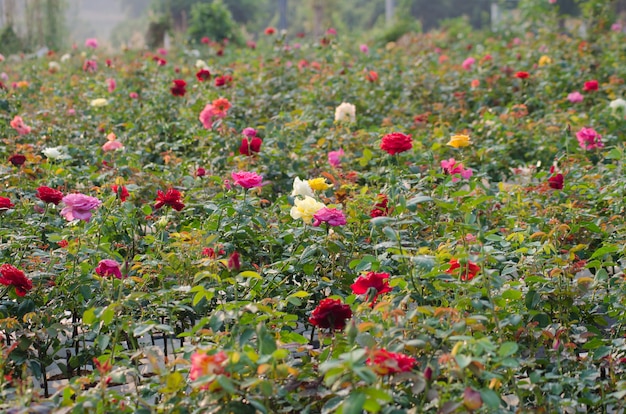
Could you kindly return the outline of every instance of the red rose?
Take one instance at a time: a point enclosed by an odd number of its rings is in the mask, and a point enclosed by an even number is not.
[[[599,87],[598,81],[596,80],[591,80],[584,83],[583,91],[597,91]]]
[[[344,304],[343,305],[339,299],[326,298],[328,299],[323,299],[313,311],[309,320],[311,324],[320,328],[330,328],[336,330],[341,330],[345,328],[346,324],[346,320],[352,318],[352,312],[349,305]]]
[[[15,291],[18,296],[22,297],[26,295],[26,293],[32,289],[32,281],[25,276],[24,272],[11,265],[7,264],[0,265],[0,284],[7,286],[11,286],[15,287]]]
[[[0,210],[5,209],[9,209],[14,207],[14,205],[9,198],[4,197],[0,197]]]
[[[560,190],[563,189],[564,183],[564,176],[560,173],[553,176],[548,179],[548,183],[551,188]]]
[[[178,211],[182,210],[185,206],[181,200],[181,194],[177,189],[169,188],[165,194],[160,190],[157,191],[157,196],[156,200],[155,209],[159,209],[165,205],[169,206],[174,209]]]
[[[201,38],[201,43],[204,44],[208,44],[210,43],[210,39],[206,36]]]
[[[268,35],[272,35],[276,33],[276,29],[272,27],[267,27],[265,30],[265,34]]]
[[[222,76],[218,76],[216,77],[214,82],[216,87],[228,86],[232,81],[233,80],[232,76],[228,75],[224,75]]]
[[[228,269],[232,271],[232,270],[239,271],[241,267],[240,259],[240,255],[235,250],[228,259],[227,264]]]
[[[42,187],[37,188],[37,192],[36,197],[42,201],[46,203],[52,203],[58,205],[61,201],[64,195],[61,191],[44,186],[40,186]]]
[[[372,352],[371,356],[366,361],[366,365],[370,366],[378,375],[388,375],[401,372],[409,372],[417,363],[415,358],[399,353],[390,352],[384,349],[379,349]]]
[[[521,79],[525,79],[529,77],[530,76],[528,72],[520,71],[515,74],[515,77]]]
[[[384,136],[381,143],[380,148],[385,151],[392,155],[406,151],[410,150],[412,147],[412,142],[411,135],[407,135],[398,132],[394,132]]]
[[[456,272],[454,271],[461,268],[461,272],[460,279],[463,281],[470,281],[480,272],[481,268],[476,264],[470,261],[463,265],[459,263],[457,259],[451,259],[449,263],[451,267],[445,273],[452,274]]]
[[[211,74],[209,70],[205,69],[201,69],[196,73],[196,77],[198,81],[203,82],[203,81],[210,80],[211,76]]]
[[[374,206],[374,207],[370,212],[370,217],[375,218],[375,217],[386,216],[389,214],[388,200],[387,196],[383,194],[379,194],[377,197],[378,201]]]
[[[180,79],[175,79],[177,80],[173,80],[174,85],[171,89],[171,91],[172,95],[177,96],[184,96],[186,93],[186,83],[184,80]]]
[[[368,81],[373,83],[377,81],[378,79],[378,75],[376,71],[370,70],[372,71],[367,72],[366,74],[366,78]]]
[[[15,154],[11,156],[10,156],[8,160],[9,162],[15,166],[20,166],[24,164],[26,160],[26,158],[24,155],[20,154]]]
[[[249,156],[259,152],[261,147],[262,141],[259,137],[254,137],[250,140],[246,137],[242,139],[239,151],[241,155],[245,155]]]
[[[390,276],[388,273],[381,273],[369,272],[364,275],[359,276],[351,286],[353,294],[367,294],[371,288],[376,290],[372,303],[375,303],[377,296],[391,291],[388,280]]]
[[[112,185],[111,188],[112,190],[122,202],[125,202],[127,198],[129,195],[129,193],[126,187],[124,186]]]
[[[206,175],[206,170],[204,168],[200,167],[196,169],[195,175],[198,177],[202,177]]]

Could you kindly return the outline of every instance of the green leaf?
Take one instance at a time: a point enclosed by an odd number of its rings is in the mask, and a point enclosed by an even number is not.
[[[360,392],[354,392],[349,395],[347,400],[342,404],[341,408],[341,414],[362,414],[364,404],[368,396]]]
[[[496,409],[500,407],[501,401],[499,395],[491,389],[486,388],[479,391],[484,404],[488,407],[492,409]]]
[[[519,345],[515,342],[504,342],[501,346],[497,354],[501,357],[506,357],[510,356],[514,354],[518,351],[519,347]]]
[[[94,308],[91,308],[86,310],[83,314],[83,315],[82,319],[85,324],[90,325],[96,320],[95,312]]]

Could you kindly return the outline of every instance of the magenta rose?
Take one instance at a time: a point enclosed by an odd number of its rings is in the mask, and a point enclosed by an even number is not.
[[[346,224],[346,219],[342,211],[337,209],[333,209],[324,207],[316,212],[313,216],[314,220],[313,222],[313,226],[318,227],[322,223],[326,223],[330,226],[342,226]]]
[[[262,187],[262,181],[263,177],[253,172],[247,172],[241,171],[239,172],[233,172],[231,175],[235,185],[238,185],[246,189],[257,187]]]
[[[122,276],[119,265],[115,260],[109,259],[101,260],[95,270],[96,274],[103,277],[108,276],[113,276],[118,279],[122,279]]]

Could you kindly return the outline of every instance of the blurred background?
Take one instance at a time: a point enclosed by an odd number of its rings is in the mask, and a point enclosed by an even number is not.
[[[215,41],[222,41],[225,37],[238,44],[257,38],[268,26],[286,30],[291,37],[297,34],[320,36],[329,28],[335,28],[338,33],[389,41],[405,33],[426,31],[442,26],[454,24],[477,28],[490,27],[504,13],[514,13],[520,2],[515,0],[249,0],[0,0],[0,53],[31,52],[46,47],[57,51],[75,44],[82,45],[86,38],[97,38],[102,46],[114,48],[125,47],[157,47],[163,43],[165,36],[194,43],[206,36]],[[571,0],[557,0],[559,12],[565,15],[576,16],[583,1]],[[606,0],[613,3],[617,14],[626,10],[626,0]],[[533,0],[547,4],[551,0]]]

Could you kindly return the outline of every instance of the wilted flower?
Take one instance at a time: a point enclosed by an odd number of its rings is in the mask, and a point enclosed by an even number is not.
[[[311,222],[315,213],[316,213],[326,206],[322,203],[309,196],[305,196],[304,199],[296,198],[294,201],[294,205],[291,209],[290,214],[293,219],[301,219],[307,224]]]
[[[355,117],[355,110],[356,110],[355,106],[349,103],[343,102],[336,108],[335,113],[335,122],[355,122],[356,118]]]
[[[463,397],[463,404],[466,409],[470,411],[475,411],[481,408],[483,403],[482,398],[480,392],[476,391],[469,387],[467,387],[464,392]]]

